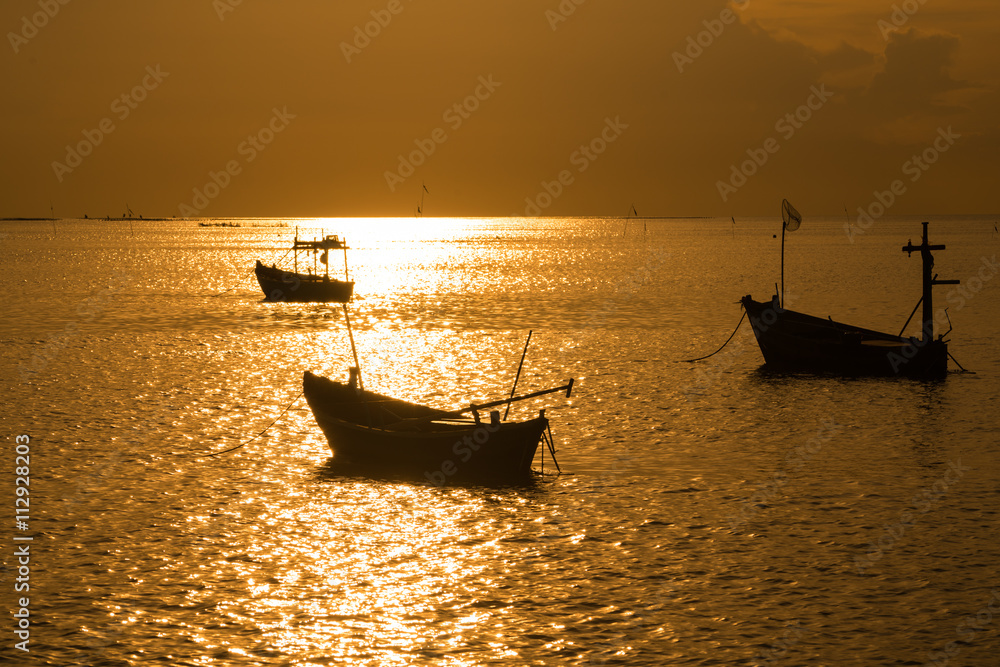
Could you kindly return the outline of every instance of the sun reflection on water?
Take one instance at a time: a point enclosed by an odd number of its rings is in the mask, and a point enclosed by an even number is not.
[[[650,238],[622,238],[621,223],[544,220],[299,221],[347,237],[359,295],[349,310],[367,388],[444,408],[508,395],[528,329],[535,331],[519,390],[534,391],[577,377],[574,402],[547,405],[565,474],[513,489],[454,488],[341,476],[308,407],[296,399],[306,368],[343,380],[353,362],[341,308],[329,304],[269,304],[248,272],[256,256],[279,258],[291,245],[292,228],[192,229],[194,221],[149,222],[124,241],[100,225],[78,221],[54,238],[9,239],[16,251],[6,327],[10,378],[20,362],[48,349],[56,354],[25,390],[7,396],[12,419],[30,416],[37,433],[39,521],[44,530],[31,593],[53,664],[362,665],[444,664],[747,663],[756,649],[782,638],[782,621],[796,613],[818,630],[807,642],[836,662],[881,663],[901,642],[850,643],[851,636],[902,638],[914,646],[933,634],[953,632],[937,609],[976,610],[968,586],[996,569],[997,550],[982,526],[982,497],[996,485],[993,423],[981,415],[993,358],[982,356],[997,332],[995,300],[979,297],[962,311],[962,346],[984,372],[935,387],[760,376],[754,341],[697,395],[698,368],[669,362],[715,348],[736,322],[724,305],[773,278],[770,226],[754,241],[708,221],[650,223]],[[871,518],[899,511],[896,500],[935,483],[937,462],[959,457],[975,470],[871,577],[842,576],[858,549],[873,537]],[[852,425],[771,502],[758,506],[748,530],[731,530],[732,514],[779,465],[786,451],[812,437],[821,417]],[[851,275],[837,305],[880,310],[886,299],[909,300],[909,284],[887,283],[886,295],[868,299],[870,268],[842,238],[839,221],[831,221],[803,262],[838,263]],[[120,269],[134,278],[92,321],[81,320],[75,308]],[[971,234],[945,254],[956,278],[975,274],[982,248]],[[895,258],[903,225],[883,220],[887,232],[869,237]],[[81,326],[57,351],[39,341],[71,320]],[[988,642],[961,649],[968,664],[993,664]],[[834,293],[827,283],[802,280],[804,298],[823,299]],[[281,415],[261,436],[222,458],[202,456],[250,440]],[[935,584],[925,582],[930,553],[938,554]],[[515,406],[518,419],[543,405]],[[804,590],[816,609],[801,612]],[[801,419],[787,419],[791,398]]]
[[[456,489],[442,495],[433,487],[340,480],[326,486],[329,497],[305,499],[290,491],[287,507],[266,509],[254,518],[261,528],[252,543],[228,553],[216,566],[246,583],[246,597],[232,600],[228,612],[234,623],[259,624],[268,644],[289,654],[320,654],[345,661],[369,659],[377,646],[380,664],[411,664],[415,656],[451,652],[468,641],[467,634],[487,622],[492,612],[460,600],[480,594],[483,585],[494,583],[488,570],[503,536],[481,521],[482,512],[496,511],[495,503],[476,491]],[[301,539],[288,539],[289,533],[299,535]]]

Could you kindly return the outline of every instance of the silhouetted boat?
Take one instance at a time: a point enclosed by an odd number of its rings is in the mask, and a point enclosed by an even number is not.
[[[532,462],[549,422],[541,410],[538,417],[520,422],[501,422],[498,411],[489,412],[489,421],[480,421],[478,411],[516,401],[565,390],[570,395],[572,384],[519,397],[471,406],[465,410],[445,411],[363,390],[358,381],[356,369],[352,368],[349,383],[337,382],[305,371],[303,381],[303,392],[317,422],[327,439],[336,461],[383,474],[416,475],[439,484],[454,480],[515,480],[529,477]],[[461,419],[460,415],[472,412],[475,419]]]
[[[932,286],[939,284],[958,284],[958,280],[938,280],[932,275],[933,261],[932,250],[944,250],[944,245],[929,245],[927,223],[923,222],[923,244],[916,246],[911,242],[901,249],[908,253],[920,251],[923,265],[923,295],[911,315],[923,304],[922,338],[889,334],[837,322],[782,308],[777,293],[769,303],[754,301],[749,294],[740,300],[747,313],[767,367],[779,370],[826,372],[845,375],[886,376],[903,376],[921,378],[943,377],[947,371],[948,349],[944,338],[950,330],[934,339],[934,314],[932,302]]]
[[[275,266],[268,267],[257,260],[255,268],[255,274],[266,299],[270,301],[313,302],[331,302],[346,303],[352,298],[354,283],[348,280],[341,281],[329,277],[329,250],[343,249],[345,256],[345,279],[347,278],[346,243],[335,235],[329,235],[318,241],[299,241],[297,234],[292,249],[294,256],[294,271],[280,270]],[[313,272],[303,273],[298,272],[298,255],[302,253],[313,252],[314,268]],[[324,274],[320,275],[318,271],[318,261],[324,264]]]

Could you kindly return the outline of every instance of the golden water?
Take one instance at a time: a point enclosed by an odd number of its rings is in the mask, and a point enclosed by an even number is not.
[[[1000,586],[998,424],[1000,281],[991,276],[960,305],[946,286],[935,293],[954,323],[951,351],[975,375],[955,374],[938,383],[768,375],[748,326],[719,355],[698,364],[678,363],[721,346],[740,318],[739,296],[769,297],[778,276],[778,223],[771,221],[655,220],[630,222],[595,219],[245,220],[239,228],[201,227],[190,221],[93,222],[0,221],[4,320],[0,326],[5,457],[1,500],[13,509],[13,436],[31,434],[31,654],[14,651],[9,614],[0,651],[15,664],[72,665],[748,664],[919,665],[948,650],[954,665],[996,665],[1000,617],[987,606]],[[278,261],[299,225],[302,236],[336,233],[347,237],[356,297],[350,311],[367,388],[443,408],[507,395],[528,329],[535,331],[519,388],[527,393],[576,378],[574,397],[517,405],[514,419],[547,407],[563,472],[522,488],[447,487],[336,476],[326,444],[301,398],[264,436],[219,459],[200,455],[239,445],[267,427],[298,394],[304,369],[344,378],[352,361],[342,313],[332,304],[265,304],[250,272],[255,259]],[[882,221],[850,243],[839,220],[808,221],[787,239],[786,300],[795,309],[894,333],[920,295],[918,260],[899,249],[920,234],[919,219]],[[949,246],[937,255],[936,272],[973,288],[980,268],[1000,247],[990,219],[934,219],[930,240]],[[12,516],[3,532],[3,607],[14,610]]]

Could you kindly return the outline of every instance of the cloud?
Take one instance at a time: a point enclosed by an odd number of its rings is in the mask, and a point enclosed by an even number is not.
[[[768,203],[793,194],[817,210],[842,210],[842,202],[865,197],[899,175],[900,165],[937,136],[938,129],[953,126],[967,143],[973,121],[990,101],[990,88],[958,74],[957,64],[966,52],[966,41],[951,33],[910,28],[892,33],[887,40],[871,40],[863,46],[845,40],[835,44],[828,38],[820,43],[798,36],[786,25],[779,29],[744,15],[683,75],[678,83],[691,110],[691,132],[701,150],[683,155],[690,170],[685,175],[691,194],[706,191],[705,180],[716,184],[731,172],[731,165],[744,160],[770,137],[779,139],[780,149],[724,204],[737,210],[767,210]],[[980,151],[960,147],[921,184],[921,207],[935,200],[948,201],[947,188],[962,180],[961,173],[997,170],[982,164]],[[816,84],[825,84],[835,95],[787,140],[775,133],[775,120],[797,110]],[[996,128],[983,126],[982,140],[995,143]],[[724,213],[706,198],[704,203],[716,213]],[[954,204],[930,204],[942,211]]]
[[[879,145],[906,145],[922,142],[940,126],[961,122],[970,109],[966,101],[975,96],[976,86],[953,75],[955,59],[961,48],[961,38],[943,33],[926,33],[912,28],[891,34],[883,54],[877,54],[881,64],[865,87],[848,91],[847,120],[860,136]]]
[[[961,40],[955,36],[944,34],[924,34],[914,29],[891,34],[885,52],[885,67],[873,80],[868,92],[868,98],[887,112],[902,115],[910,115],[920,113],[938,115],[957,112],[963,110],[944,101],[947,93],[969,87],[968,83],[953,78],[951,71]]]

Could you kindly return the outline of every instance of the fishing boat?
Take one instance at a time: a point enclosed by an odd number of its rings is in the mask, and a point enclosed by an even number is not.
[[[768,302],[755,301],[749,294],[741,299],[767,367],[779,370],[822,372],[854,376],[901,376],[917,378],[942,378],[947,372],[948,348],[945,339],[951,329],[935,338],[932,288],[937,284],[959,284],[958,280],[939,280],[933,273],[933,251],[946,249],[944,245],[931,245],[928,240],[928,223],[924,221],[922,243],[916,246],[910,242],[901,249],[909,254],[919,252],[922,258],[923,294],[898,335],[871,330],[785,309],[778,293]],[[920,305],[923,304],[921,337],[906,337],[902,334]],[[785,217],[786,228],[790,217],[793,221],[792,230],[798,225],[793,222],[798,213],[791,209],[794,215]]]
[[[573,381],[562,387],[449,411],[405,401],[363,389],[358,368],[351,368],[348,382],[339,382],[305,371],[303,379],[303,392],[317,423],[326,437],[336,462],[384,474],[397,474],[418,476],[437,484],[463,480],[517,481],[530,477],[531,466],[540,442],[546,441],[553,452],[549,431],[549,423],[542,409],[537,417],[522,421],[502,421],[498,410],[488,412],[488,421],[481,419],[480,412],[494,407],[565,390],[567,398],[571,395]]]
[[[328,235],[319,240],[299,240],[297,230],[292,249],[294,271],[285,271],[273,265],[269,267],[257,260],[255,268],[255,274],[267,301],[314,302],[331,302],[346,303],[352,298],[354,284],[347,273],[346,242],[335,235]],[[341,281],[330,277],[329,272],[329,251],[343,248],[344,254],[345,280]],[[313,269],[303,273],[299,272],[299,254],[313,254]],[[324,265],[324,273],[320,274],[318,268],[319,262]]]

